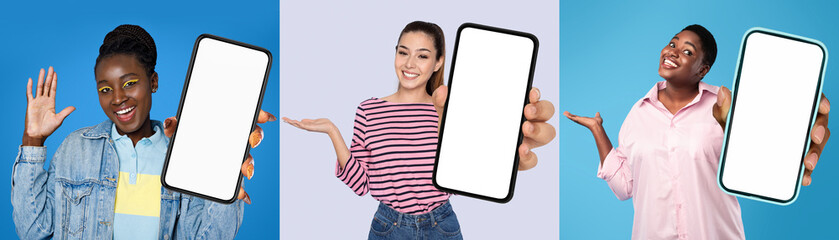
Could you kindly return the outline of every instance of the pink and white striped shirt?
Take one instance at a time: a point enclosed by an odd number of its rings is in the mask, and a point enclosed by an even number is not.
[[[351,155],[344,169],[336,162],[336,176],[361,197],[368,192],[377,200],[400,212],[411,214],[421,214],[429,212],[447,201],[450,195],[435,188],[432,184],[432,173],[438,142],[438,115],[432,103],[394,103],[375,98],[371,98],[362,102],[357,108],[354,126],[352,142],[350,147]]]
[[[612,149],[598,170],[597,176],[605,180],[620,201],[632,198],[635,212],[631,239],[745,239],[739,204],[736,198],[723,192],[718,186],[716,179],[723,138],[723,130],[712,115],[713,106],[716,102],[718,87],[709,85],[703,82],[699,82],[699,94],[687,105],[673,115],[658,99],[658,91],[667,87],[665,81],[657,83],[647,94],[633,106],[620,129],[619,146]]]

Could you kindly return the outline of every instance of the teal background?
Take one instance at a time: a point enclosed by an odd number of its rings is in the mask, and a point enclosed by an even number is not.
[[[631,106],[657,82],[663,80],[657,73],[660,51],[674,35],[687,25],[696,23],[705,26],[715,36],[718,47],[717,59],[704,81],[713,85],[732,86],[742,36],[750,27],[763,27],[821,40],[833,53],[839,49],[839,30],[834,26],[839,20],[839,3],[824,1],[725,1],[646,1],[642,2],[596,1],[562,1],[560,5],[560,100],[559,113],[566,111],[579,115],[592,116],[599,111],[604,119],[604,126],[612,142],[616,144],[619,129]],[[589,131],[564,117],[560,121],[560,237],[566,239],[626,239],[631,236],[633,217],[632,199],[619,202],[603,180],[596,177],[598,158],[595,144]],[[788,206],[780,206],[738,197],[741,206],[746,237],[752,239],[819,239],[834,238],[839,198],[839,180],[833,176],[839,169],[837,165],[837,151],[833,139],[824,151],[813,175],[813,184],[802,188],[796,202]],[[830,100],[838,97],[839,86],[831,80],[839,70],[835,61],[828,61],[823,91]],[[828,126],[839,125],[834,118]]]
[[[50,158],[67,134],[76,129],[97,124],[107,119],[98,103],[93,73],[94,63],[104,36],[118,25],[127,23],[140,25],[150,33],[156,42],[158,53],[157,71],[160,77],[158,93],[153,94],[152,119],[161,120],[176,114],[194,42],[199,34],[208,33],[264,47],[273,53],[273,64],[262,108],[275,114],[279,112],[279,1],[238,2],[230,1],[202,1],[194,3],[183,3],[179,1],[75,1],[49,2],[35,1],[25,2],[13,1],[0,4],[0,74],[0,95],[2,115],[0,122],[0,157],[5,159],[5,163],[0,165],[0,179],[11,179],[11,169],[23,131],[26,103],[24,91],[28,77],[37,80],[38,69],[54,66],[59,75],[56,105],[59,110],[71,105],[77,108],[46,142]],[[245,239],[276,238],[279,234],[279,160],[279,130],[277,122],[262,124],[266,137],[259,147],[251,151],[256,163],[254,179],[245,181],[245,188],[252,199],[252,204],[245,207],[244,219],[237,238]],[[8,200],[0,204],[0,239],[16,239],[11,205]],[[11,182],[0,184],[0,192],[10,193]]]

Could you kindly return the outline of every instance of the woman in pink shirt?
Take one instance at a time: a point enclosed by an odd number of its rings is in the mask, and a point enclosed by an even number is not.
[[[432,185],[431,178],[437,146],[439,117],[447,94],[446,87],[442,85],[444,77],[445,44],[442,28],[432,23],[417,21],[408,24],[401,32],[395,50],[394,66],[399,85],[396,92],[386,97],[366,99],[357,107],[351,146],[347,147],[337,127],[328,119],[304,119],[299,121],[286,118],[282,119],[295,127],[310,131],[328,133],[337,155],[335,175],[357,195],[362,196],[368,193],[374,198],[381,202],[371,224],[368,239],[462,239],[459,224],[449,201],[450,194],[438,190]],[[536,155],[529,149],[549,143],[555,136],[554,127],[544,122],[553,115],[554,109],[552,103],[539,100],[539,90],[534,88],[529,95],[531,103],[525,107],[525,117],[529,120],[523,124],[524,142],[519,149],[520,159],[519,169],[524,170],[536,166]]]
[[[603,120],[598,112],[594,117],[583,117],[564,112],[568,118],[590,129],[595,139],[600,157],[597,176],[607,181],[608,185],[620,200],[632,198],[635,211],[632,239],[745,239],[739,204],[736,198],[723,192],[718,186],[716,179],[724,133],[723,129],[730,104],[730,91],[724,87],[712,86],[700,81],[709,71],[716,57],[716,42],[710,32],[700,25],[690,25],[674,36],[661,52],[658,73],[665,81],[657,82],[645,96],[635,103],[624,121],[619,134],[619,146],[614,149],[602,126]],[[812,182],[811,175],[820,154],[830,134],[827,125],[829,102],[823,97],[811,139],[813,146],[805,159],[805,171],[802,185],[808,185]]]

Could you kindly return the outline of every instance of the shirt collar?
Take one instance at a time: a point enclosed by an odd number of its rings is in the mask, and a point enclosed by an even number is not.
[[[150,143],[156,143],[160,141],[161,141],[162,135],[163,133],[161,125],[160,127],[160,122],[156,121],[152,121],[152,125],[155,132],[152,136],[145,138],[144,138],[139,141],[142,141],[147,140],[152,142]],[[128,139],[128,136],[119,134],[118,130],[116,129],[115,124],[112,123],[111,126],[111,132],[110,130],[111,138],[116,141],[120,139],[124,138]]]
[[[700,100],[702,96],[706,94],[710,94],[714,97],[716,97],[719,87],[708,84],[701,80],[698,84],[699,93],[695,99],[685,107],[692,105]],[[648,101],[652,103],[660,103],[658,94],[659,90],[665,89],[667,86],[666,81],[661,81],[656,83],[652,89],[642,98],[644,102]]]

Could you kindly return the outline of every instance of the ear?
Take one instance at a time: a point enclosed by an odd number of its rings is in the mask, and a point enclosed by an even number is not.
[[[151,86],[151,92],[154,93],[157,91],[158,87],[158,75],[155,71],[151,76],[150,78]]]
[[[704,78],[705,75],[709,72],[710,68],[710,66],[706,64],[703,64],[701,67],[699,73],[698,71],[698,75],[700,78]]]
[[[436,63],[434,68],[434,72],[437,72],[444,64],[445,56],[441,56]]]

